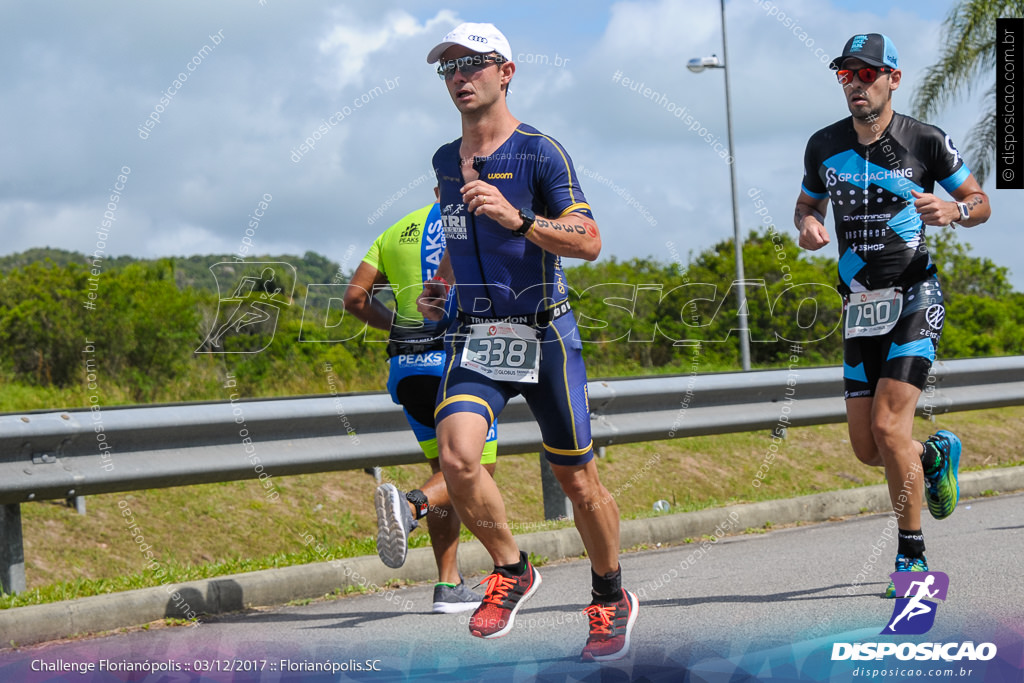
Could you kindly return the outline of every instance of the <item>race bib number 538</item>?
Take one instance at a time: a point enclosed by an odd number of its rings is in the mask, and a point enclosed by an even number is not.
[[[508,381],[534,383],[538,382],[538,372],[540,355],[539,333],[533,328],[526,325],[507,323],[484,323],[470,326],[468,335],[460,360],[461,366],[497,381]]]

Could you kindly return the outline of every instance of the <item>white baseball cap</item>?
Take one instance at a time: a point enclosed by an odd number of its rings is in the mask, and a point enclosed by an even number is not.
[[[454,45],[459,45],[479,53],[487,53],[496,52],[508,61],[512,61],[512,55],[509,43],[503,34],[491,23],[471,23],[467,22],[459,25],[445,36],[443,40],[430,51],[427,56],[427,62],[432,64],[438,61],[445,50]]]

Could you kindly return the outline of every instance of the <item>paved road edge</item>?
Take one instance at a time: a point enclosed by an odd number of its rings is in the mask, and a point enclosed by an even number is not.
[[[437,579],[431,548],[412,549],[404,566],[396,571],[385,567],[376,556],[341,559],[326,557],[319,563],[239,574],[49,604],[0,610],[0,647],[21,646],[78,635],[114,630],[168,618],[187,619],[193,614],[212,616],[258,606],[282,605],[295,600],[314,599],[351,587],[385,590],[384,598],[403,602],[402,591],[381,589],[394,579],[418,582]],[[621,548],[677,542],[712,534],[735,533],[746,529],[803,522],[820,522],[865,512],[883,512],[891,510],[885,485],[881,485],[726,507],[638,520],[624,520],[621,525]],[[516,535],[522,549],[550,560],[578,557],[585,551],[577,531],[571,528]],[[1024,489],[1024,466],[965,473],[960,476],[962,498],[976,497],[989,493],[1006,493]],[[468,575],[489,571],[493,566],[482,546],[475,542],[463,544],[459,552],[461,570]]]

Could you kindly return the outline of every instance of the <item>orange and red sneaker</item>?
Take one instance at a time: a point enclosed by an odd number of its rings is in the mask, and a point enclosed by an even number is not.
[[[515,576],[500,568],[495,568],[494,572],[485,578],[481,585],[486,584],[485,597],[470,619],[469,628],[472,635],[482,638],[496,638],[506,635],[512,628],[517,611],[523,603],[532,596],[542,581],[541,576],[531,563],[527,562],[525,573],[520,576]]]
[[[628,655],[630,646],[630,635],[638,613],[638,599],[634,594],[623,589],[623,598],[616,603],[608,604],[595,601],[583,611],[590,617],[590,634],[581,655],[582,661],[610,661],[620,659]]]

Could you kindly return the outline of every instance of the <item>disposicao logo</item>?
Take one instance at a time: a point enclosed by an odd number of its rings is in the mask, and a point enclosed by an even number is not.
[[[937,604],[933,599],[945,601],[949,585],[948,576],[942,572],[893,572],[891,575],[897,596],[892,615],[888,623],[880,634],[919,635],[928,632],[934,624]]]
[[[934,624],[937,608],[937,600],[946,600],[950,580],[944,572],[895,572],[889,575],[893,581],[897,596],[892,614],[880,635],[920,635],[928,632]],[[995,644],[967,641],[962,643],[906,642],[901,643],[885,642],[833,643],[831,660],[880,660],[892,655],[901,660],[986,661],[994,658],[998,652]]]

